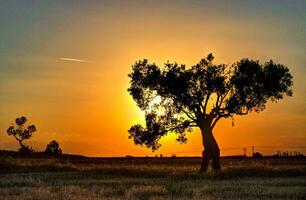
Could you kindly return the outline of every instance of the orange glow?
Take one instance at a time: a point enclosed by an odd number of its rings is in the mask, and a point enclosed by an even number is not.
[[[135,145],[128,138],[128,130],[132,124],[144,122],[144,114],[137,106],[126,90],[130,84],[127,74],[131,72],[131,66],[135,61],[145,58],[161,66],[167,61],[183,63],[189,66],[195,64],[208,53],[213,52],[218,63],[232,63],[243,57],[258,59],[263,62],[270,58],[289,66],[294,77],[294,97],[286,99],[276,104],[269,103],[266,110],[259,114],[255,113],[242,117],[236,117],[235,126],[231,127],[231,121],[221,121],[216,127],[214,131],[220,146],[222,155],[242,154],[242,147],[259,146],[274,146],[281,149],[263,149],[264,152],[273,153],[278,150],[305,145],[306,138],[305,69],[300,67],[305,64],[305,43],[294,40],[306,41],[296,23],[302,23],[305,31],[305,22],[296,22],[294,17],[284,20],[278,15],[265,19],[261,16],[253,17],[242,13],[243,17],[233,13],[229,16],[213,10],[214,6],[158,5],[100,5],[90,4],[85,6],[77,6],[70,9],[58,8],[46,8],[44,13],[39,15],[41,20],[29,28],[14,48],[23,52],[19,54],[11,53],[1,61],[0,69],[7,66],[0,76],[1,81],[0,86],[0,125],[1,129],[0,140],[0,149],[16,149],[19,145],[5,133],[6,128],[20,115],[24,115],[37,126],[38,132],[28,143],[38,150],[43,150],[48,142],[53,139],[58,140],[64,153],[82,154],[90,156],[110,156],[170,154],[185,155],[201,155],[202,148],[200,132],[196,129],[188,135],[189,142],[185,146],[175,142],[175,136],[171,134],[162,140],[162,148],[153,154],[150,150]],[[60,58],[68,58],[73,60],[64,60]],[[285,24],[292,29],[284,28]],[[234,146],[235,150],[227,150]]]

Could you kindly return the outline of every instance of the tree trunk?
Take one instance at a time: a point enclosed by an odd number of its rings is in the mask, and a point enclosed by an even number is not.
[[[201,128],[202,138],[204,149],[202,153],[203,158],[202,159],[201,167],[200,172],[204,172],[207,171],[210,159],[211,161],[212,159],[212,169],[216,171],[218,171],[221,169],[220,162],[220,152],[219,147],[212,133],[212,130],[209,123],[206,122],[202,123],[201,122],[200,130]]]
[[[24,149],[25,147],[22,143],[22,142],[23,141],[19,140],[18,141],[21,147],[21,149]]]

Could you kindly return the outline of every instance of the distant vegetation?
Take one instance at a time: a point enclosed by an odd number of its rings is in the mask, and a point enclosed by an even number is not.
[[[52,140],[47,146],[44,152],[47,155],[51,155],[55,156],[63,154],[62,153],[62,149],[60,147],[58,142],[54,140]]]
[[[23,116],[15,119],[17,120],[15,120],[16,125],[12,125],[7,129],[7,133],[9,136],[13,136],[18,142],[20,146],[19,152],[27,154],[33,152],[33,149],[30,147],[24,144],[23,141],[26,140],[30,139],[35,132],[37,131],[35,125],[30,125],[26,126],[27,118]]]
[[[18,142],[20,146],[19,151],[19,153],[24,154],[29,154],[34,152],[33,148],[29,146],[24,144],[24,140],[29,140],[32,136],[37,130],[35,125],[30,125],[26,126],[27,119],[25,116],[21,116],[15,120],[16,125],[12,125],[7,129],[7,133],[9,136],[13,136]],[[54,140],[52,140],[46,147],[45,151],[43,152],[47,155],[51,155],[55,156],[60,155],[62,154],[62,150],[60,147],[58,142]]]

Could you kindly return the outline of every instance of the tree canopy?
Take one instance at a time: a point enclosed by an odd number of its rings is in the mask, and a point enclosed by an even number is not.
[[[181,143],[187,143],[186,132],[192,131],[192,127],[198,127],[203,120],[207,122],[212,130],[221,118],[232,118],[236,115],[245,115],[252,111],[258,112],[264,110],[268,101],[276,101],[283,98],[285,95],[292,96],[292,91],[291,86],[293,85],[292,76],[287,67],[281,64],[276,64],[271,60],[261,65],[258,60],[243,59],[231,65],[221,64],[215,64],[213,55],[209,54],[206,58],[202,59],[195,65],[188,68],[182,64],[166,62],[163,68],[158,67],[155,63],[149,63],[146,59],[138,61],[132,66],[132,72],[128,75],[131,79],[128,91],[142,111],[145,111],[145,116],[146,128],[139,124],[132,126],[129,130],[130,137],[134,140],[135,144],[144,145],[154,151],[160,147],[159,140],[169,132],[173,132],[178,135],[177,141]]]
[[[27,139],[30,139],[35,132],[37,131],[35,125],[29,125],[26,127],[25,125],[27,121],[26,117],[22,116],[23,117],[16,118],[15,122],[17,126],[12,125],[7,129],[7,133],[9,136],[13,136],[19,143],[22,148],[26,148],[25,147],[22,142]]]
[[[59,144],[56,140],[52,140],[46,147],[46,148],[44,153],[48,155],[61,155],[62,153],[62,149],[61,149]]]

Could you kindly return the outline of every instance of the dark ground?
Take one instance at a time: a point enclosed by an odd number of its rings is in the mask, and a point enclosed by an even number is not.
[[[197,157],[155,158],[92,158],[66,155],[59,157],[48,157],[38,153],[28,156],[22,156],[12,152],[1,152],[0,157],[0,199],[121,199],[300,199],[306,199],[306,158],[277,158],[267,157],[258,159],[239,157],[229,157],[221,159],[223,170],[217,173],[212,171],[202,174],[198,172],[201,159]]]

